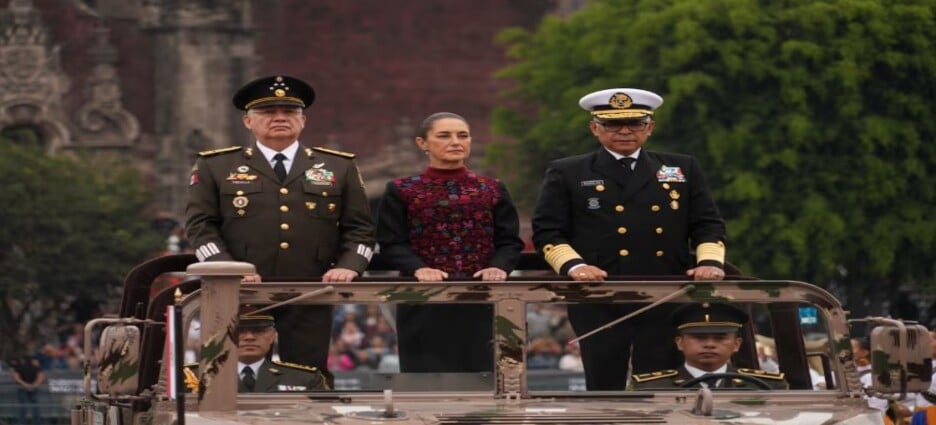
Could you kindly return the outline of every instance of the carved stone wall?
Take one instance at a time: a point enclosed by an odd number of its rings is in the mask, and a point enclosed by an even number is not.
[[[27,125],[38,130],[48,150],[52,152],[71,143],[70,133],[61,100],[70,87],[70,80],[61,69],[58,48],[52,45],[40,15],[29,0],[11,0],[6,10],[0,10],[0,129]]]
[[[473,156],[479,160],[485,144],[491,140],[489,113],[501,100],[496,94],[509,84],[492,76],[509,61],[494,39],[501,29],[512,26],[533,27],[552,7],[570,11],[582,3],[577,0],[477,0],[469,1],[341,0],[0,0],[0,129],[25,125],[38,129],[51,153],[64,148],[125,154],[141,171],[157,196],[155,208],[182,217],[190,167],[198,150],[248,143],[252,140],[230,102],[231,94],[244,83],[260,75],[287,74],[308,80],[317,90],[317,102],[308,109],[308,123],[301,142],[315,146],[325,146],[357,153],[369,195],[380,196],[388,179],[420,172],[426,160],[412,143],[412,127],[425,116],[438,111],[458,112],[470,121],[475,145]]]

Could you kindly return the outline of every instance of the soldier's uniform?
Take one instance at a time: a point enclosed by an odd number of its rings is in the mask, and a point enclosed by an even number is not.
[[[257,372],[256,383],[253,391],[249,391],[242,380],[238,380],[238,392],[295,392],[325,390],[330,389],[322,372],[316,367],[308,366],[285,362],[265,360]],[[196,392],[199,384],[198,377],[198,363],[185,365],[185,383],[189,390]]]
[[[257,368],[256,372],[253,376],[254,381],[253,388],[249,389],[242,378],[238,380],[238,392],[289,392],[323,390],[331,389],[324,374],[317,367],[285,362],[275,361],[265,358]],[[257,332],[274,327],[274,319],[272,315],[248,313],[243,312],[239,317],[237,331],[250,330]],[[197,392],[199,384],[198,371],[198,363],[186,365],[184,369],[186,387],[193,392]],[[243,375],[243,368],[247,366],[239,362],[239,374]],[[266,347],[268,357],[270,347]]]
[[[255,144],[245,146],[237,146],[200,153],[192,171],[188,192],[186,230],[199,261],[244,261],[254,264],[264,280],[293,277],[311,279],[322,276],[329,268],[340,267],[363,273],[372,255],[375,238],[374,223],[354,155],[322,148],[300,147],[284,180],[280,181],[270,163]],[[330,306],[283,307],[275,313],[281,325],[280,357],[286,360],[325,367],[330,339],[332,310]],[[288,105],[306,107],[314,101],[314,90],[301,80],[284,76],[261,78],[246,85],[234,97],[234,104],[241,110],[263,105]]]
[[[730,305],[719,303],[692,303],[681,306],[673,311],[671,318],[672,325],[681,334],[729,334],[735,337],[749,318],[746,312]],[[635,390],[662,389],[675,389],[679,388],[694,377],[685,364],[676,369],[669,369],[633,375],[631,379],[631,388]],[[788,385],[784,378],[784,374],[764,371],[759,369],[737,368],[730,364],[723,364],[724,372],[747,376],[758,379],[766,384],[772,389],[788,389]],[[752,382],[741,378],[726,377],[703,382],[710,388],[759,389],[763,389]],[[692,387],[701,387],[701,382]]]
[[[532,221],[534,245],[558,274],[565,276],[574,265],[587,264],[601,268],[611,276],[648,276],[677,275],[684,280],[686,269],[702,265],[722,267],[724,262],[725,225],[716,207],[699,163],[691,156],[641,149],[631,172],[626,172],[619,161],[603,147],[593,152],[557,160],[550,163],[542,185]],[[677,351],[659,349],[659,341],[673,336],[660,331],[655,324],[665,320],[671,312],[665,308],[658,308],[581,341],[588,390],[621,390],[625,388],[629,361],[637,373],[674,367],[681,362]],[[592,93],[582,98],[579,104],[597,119],[633,118],[650,116],[663,99],[650,92],[632,89],[611,89]],[[581,335],[639,308],[638,304],[610,305],[578,304],[569,306],[570,321],[577,334]],[[629,359],[632,341],[634,357]],[[626,96],[628,103],[618,102]]]
[[[694,378],[683,366],[678,369],[671,369],[635,375],[632,378],[634,390],[671,390],[680,388],[686,382]],[[769,372],[757,369],[737,368],[729,365],[726,372],[749,376],[761,380],[773,389],[779,390],[788,389],[788,385],[784,379],[784,374]],[[738,378],[723,378],[716,381],[705,382],[711,388],[752,389],[763,389],[748,381]],[[691,388],[701,387],[700,383]]]

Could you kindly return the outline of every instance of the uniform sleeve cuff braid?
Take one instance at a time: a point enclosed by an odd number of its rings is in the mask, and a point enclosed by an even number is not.
[[[581,256],[568,244],[564,244],[554,245],[550,244],[545,246],[543,249],[543,253],[546,261],[556,272],[561,274],[564,265],[571,261],[582,260]]]
[[[724,262],[726,249],[723,242],[719,241],[720,242],[708,242],[699,244],[696,249],[696,257],[698,265],[704,262],[714,261],[722,265]]]

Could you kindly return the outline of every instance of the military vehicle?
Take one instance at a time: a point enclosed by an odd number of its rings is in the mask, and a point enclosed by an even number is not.
[[[119,318],[96,319],[86,326],[87,353],[97,333],[96,360],[85,365],[86,401],[72,412],[72,425],[219,424],[498,424],[883,424],[882,412],[868,407],[867,396],[894,400],[929,388],[931,374],[929,334],[918,325],[885,318],[861,318],[869,327],[873,353],[873,385],[862,388],[850,348],[849,321],[841,304],[825,290],[805,282],[771,281],[734,276],[719,282],[617,279],[597,284],[582,284],[544,273],[522,275],[497,284],[472,281],[427,284],[392,276],[363,278],[352,283],[290,282],[241,283],[241,277],[254,271],[250,264],[233,262],[197,262],[189,255],[155,259],[133,270],[127,279]],[[385,307],[401,303],[439,303],[487,303],[494,306],[494,370],[489,373],[374,373],[363,389],[307,392],[237,393],[235,330],[239,305],[268,306],[291,304],[378,304]],[[536,388],[526,367],[527,324],[525,315],[532,304],[605,303],[641,302],[649,309],[663,303],[728,302],[749,310],[752,320],[743,327],[744,343],[732,361],[738,367],[759,368],[756,341],[770,340],[779,369],[791,389],[774,391],[763,385],[754,390],[679,387],[650,391],[560,391]],[[188,383],[195,391],[187,393],[179,359],[181,343],[194,320],[200,322],[200,353],[197,383],[191,376]],[[166,270],[186,271],[186,281],[152,295],[150,284],[155,277]],[[820,368],[825,387],[817,390],[809,365]],[[173,306],[174,316],[167,320],[167,306]],[[757,381],[748,375],[726,377]]]

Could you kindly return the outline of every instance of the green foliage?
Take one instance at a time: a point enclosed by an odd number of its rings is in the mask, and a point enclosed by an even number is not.
[[[500,35],[515,63],[498,74],[516,83],[504,96],[511,104],[494,112],[494,132],[507,137],[490,149],[488,161],[514,173],[506,175],[522,206],[530,208],[548,160],[599,148],[586,127],[588,116],[576,103],[583,94],[607,87],[637,87],[659,92],[666,100],[655,116],[658,123],[647,148],[693,154],[701,160],[729,227],[729,259],[750,274],[771,278],[791,278],[822,282],[834,279],[846,282],[933,282],[936,271],[936,223],[926,215],[936,202],[936,190],[928,177],[936,168],[936,44],[936,0],[712,0],[695,2],[675,0],[594,1],[571,17],[546,19],[533,33],[515,28]]]
[[[0,270],[0,334],[21,344],[2,344],[9,349],[26,347],[20,337],[36,334],[37,327],[63,304],[77,297],[103,302],[114,293],[131,267],[156,251],[160,245],[160,237],[150,229],[144,211],[149,201],[137,171],[115,159],[49,155],[39,147],[39,143],[24,143],[23,134],[13,135],[9,139],[0,137],[0,181],[4,182],[0,198]]]

